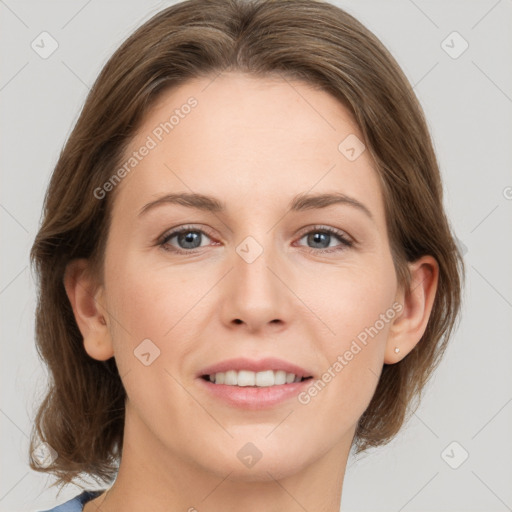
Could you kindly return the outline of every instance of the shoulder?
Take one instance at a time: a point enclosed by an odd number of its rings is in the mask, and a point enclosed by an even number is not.
[[[95,498],[105,491],[100,489],[99,491],[84,491],[79,495],[66,502],[51,509],[44,511],[39,512],[82,512],[84,505],[89,501]]]

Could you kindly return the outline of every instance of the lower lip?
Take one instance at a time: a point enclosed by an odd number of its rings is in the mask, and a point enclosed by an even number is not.
[[[201,383],[209,393],[234,407],[256,410],[272,407],[298,395],[303,389],[310,385],[313,379],[308,379],[300,382],[266,387],[247,387],[232,386],[221,384],[215,384],[202,378],[198,378]]]

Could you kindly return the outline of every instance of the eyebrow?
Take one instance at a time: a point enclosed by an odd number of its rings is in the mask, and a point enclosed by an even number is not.
[[[374,220],[372,213],[365,205],[356,199],[341,193],[324,193],[320,194],[300,194],[294,197],[289,204],[289,211],[298,212],[306,210],[325,208],[337,204],[348,205],[356,208],[364,213],[372,220]],[[163,196],[143,206],[139,212],[138,217],[158,206],[165,204],[176,204],[191,208],[214,213],[224,212],[226,209],[225,203],[214,197],[197,193],[171,193]]]

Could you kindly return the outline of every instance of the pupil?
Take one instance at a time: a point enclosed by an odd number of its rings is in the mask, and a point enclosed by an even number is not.
[[[180,242],[184,242],[186,244],[192,244],[192,246],[187,246],[183,248],[192,248],[192,249],[197,247],[201,244],[199,243],[195,243],[194,245],[194,242],[198,242],[200,240],[199,233],[197,232],[186,232],[186,234],[181,233],[179,236],[179,240]]]
[[[320,244],[321,248],[323,248],[328,247],[329,243],[328,237],[330,237],[330,235],[325,233],[316,233],[312,235],[311,235],[313,243],[316,244]],[[327,241],[327,245],[325,246],[321,246],[323,240],[323,242]]]

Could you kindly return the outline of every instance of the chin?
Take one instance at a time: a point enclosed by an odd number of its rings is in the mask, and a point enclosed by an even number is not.
[[[308,458],[303,449],[298,448],[294,451],[287,449],[285,443],[279,443],[280,447],[268,445],[259,449],[257,443],[245,442],[238,445],[234,451],[230,447],[212,458],[208,464],[213,472],[217,473],[223,478],[229,474],[228,480],[242,482],[266,482],[289,477],[297,473],[314,460],[313,454]],[[203,466],[206,461],[202,460]]]

